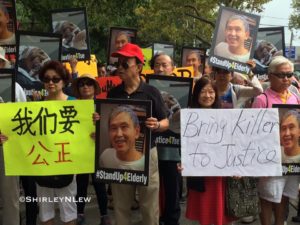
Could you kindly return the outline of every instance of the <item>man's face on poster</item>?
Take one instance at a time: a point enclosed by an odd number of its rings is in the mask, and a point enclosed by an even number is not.
[[[234,51],[236,49],[243,49],[244,47],[245,39],[246,41],[249,37],[249,31],[246,31],[245,25],[244,24],[242,20],[238,19],[236,19],[228,21],[225,31],[226,42],[228,43],[229,49]]]
[[[25,64],[26,68],[23,68],[28,71],[29,74],[33,77],[37,79],[38,75],[39,72],[44,63],[51,59],[49,57],[43,50],[42,50],[38,48],[34,48],[33,50],[32,48],[27,58],[24,59]]]
[[[6,13],[0,8],[0,39],[4,39],[4,37],[2,37],[3,32],[6,32],[7,30],[7,25],[9,22],[9,15]]]
[[[80,28],[79,30],[78,26],[71,22],[67,21],[62,24],[60,32],[61,32],[62,36],[62,37],[65,41],[67,44],[71,42],[73,38],[74,37],[80,32]]]
[[[282,121],[280,128],[280,140],[286,154],[291,156],[293,155],[293,151],[296,151],[298,147],[298,142],[300,134],[299,124],[297,119],[294,115],[290,115]]]
[[[195,73],[197,72],[195,71],[198,71],[201,64],[201,61],[198,56],[197,53],[193,52],[195,53],[191,53],[187,55],[186,60],[186,65],[189,66],[193,66]]]
[[[126,44],[130,42],[129,41],[127,35],[122,33],[122,34],[117,35],[116,39],[115,40],[115,47],[118,51],[119,50]]]
[[[136,149],[135,146],[136,139],[139,137],[140,133],[140,129],[139,125],[135,126],[130,116],[127,112],[121,112],[111,119],[109,125],[109,136],[112,147],[116,149],[117,154],[125,154]]]
[[[154,69],[154,74],[159,75],[172,75],[172,74],[174,67],[172,64],[172,62],[171,58],[167,55],[161,55],[157,57],[155,61],[153,71]]]

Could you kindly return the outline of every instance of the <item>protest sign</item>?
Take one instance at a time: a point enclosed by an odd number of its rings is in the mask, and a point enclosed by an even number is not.
[[[95,176],[96,180],[116,183],[146,185],[148,184],[149,164],[150,136],[150,130],[145,125],[145,119],[151,117],[151,102],[149,101],[126,100],[106,99],[96,100],[97,111],[101,116],[101,120],[96,125],[96,172]]]
[[[1,96],[0,102],[14,102],[15,100],[15,70],[13,69],[0,69],[0,98]]]
[[[217,22],[211,49],[209,57],[208,63],[213,66],[235,71],[246,74],[249,74],[250,70],[249,66],[245,63],[250,59],[253,58],[253,54],[254,50],[253,45],[255,45],[256,40],[256,36],[258,28],[260,17],[256,15],[247,13],[233,9],[224,7],[220,7],[219,14]]]
[[[94,171],[94,158],[95,142],[90,138],[90,134],[95,130],[91,117],[94,110],[94,104],[92,100],[81,100],[77,101],[49,101],[22,103],[12,103],[0,104],[0,110],[5,113],[1,116],[0,129],[2,133],[8,136],[8,140],[4,144],[4,153],[5,169],[6,175],[49,175],[68,174],[91,173]]]
[[[97,68],[97,61],[96,56],[92,54],[91,57],[91,59],[86,61],[79,61],[76,66],[77,72],[78,70],[78,75],[80,76],[84,74],[89,74],[95,77],[97,77],[98,73]],[[70,63],[68,62],[65,63],[67,69],[71,72],[71,70]]]
[[[283,175],[300,175],[300,149],[299,145],[300,129],[300,105],[284,104],[279,105],[275,104],[271,107],[278,108],[280,121],[280,138],[283,168]]]
[[[258,79],[263,81],[267,79],[268,79],[267,74],[268,67],[273,57],[280,55],[284,55],[285,51],[284,27],[266,27],[264,28],[259,28],[257,35],[257,41],[255,45],[254,52],[254,58],[256,62],[256,67],[255,67],[253,72],[258,76]]]
[[[100,88],[100,93],[95,97],[98,99],[106,99],[107,97],[108,92],[113,88],[118,85],[122,83],[122,81],[119,76],[111,76],[107,77],[97,77],[96,79],[98,83]]]
[[[33,91],[39,91],[42,97],[46,95],[43,83],[39,79],[39,72],[43,65],[47,62],[51,60],[61,60],[61,36],[57,34],[47,33],[42,33],[22,31],[17,31],[17,69],[16,80],[24,90],[25,94],[31,98]]]
[[[109,46],[107,58],[108,65],[113,65],[117,62],[117,58],[115,57],[111,57],[111,55],[112,53],[117,51],[123,46],[128,43],[136,43],[137,30],[136,29],[121,27],[111,27],[110,30],[110,35],[109,42],[108,46]]]
[[[16,5],[14,0],[0,0],[0,4],[1,6],[0,10],[1,18],[1,26],[0,45],[3,49],[4,48],[6,54],[5,55],[6,59],[8,59],[11,63],[13,66],[15,63],[16,55],[16,39],[15,34],[17,26],[16,15],[16,9],[15,5]]]
[[[279,122],[277,109],[181,109],[181,145],[183,170],[182,175],[187,176],[282,176],[280,141],[279,136]]]
[[[69,61],[71,57],[75,57],[79,61],[90,60],[90,48],[87,17],[85,8],[75,8],[73,9],[57,9],[51,11],[51,25],[53,33],[62,35],[62,48],[61,57],[62,61]]]
[[[172,73],[172,76],[177,77],[185,77],[190,78],[194,76],[194,70],[192,66],[188,66],[190,67],[179,67],[174,69]],[[155,75],[153,70],[143,70],[142,73],[143,76],[154,75]]]
[[[181,65],[182,67],[189,66],[193,66],[194,68],[194,72],[200,71],[199,72],[202,74],[204,74],[205,63],[206,55],[206,49],[202,48],[188,47],[184,47],[182,48],[181,57]],[[195,75],[194,73],[193,77]]]
[[[162,52],[168,55],[173,59],[174,59],[175,53],[174,47],[175,48],[173,44],[164,42],[159,42],[161,43],[153,43],[152,47],[153,51],[153,55],[155,55]]]
[[[150,63],[151,57],[152,59],[152,48],[148,49],[150,48],[142,48],[142,50],[144,57],[144,61],[143,70],[151,70]]]
[[[153,134],[155,137],[155,141],[158,146],[167,146],[180,147],[180,109],[187,108],[190,102],[191,98],[193,79],[189,78],[168,76],[160,75],[152,75],[146,77],[146,81],[151,85],[157,88],[160,92],[166,107],[168,109],[167,116],[169,120],[169,128],[167,131]]]

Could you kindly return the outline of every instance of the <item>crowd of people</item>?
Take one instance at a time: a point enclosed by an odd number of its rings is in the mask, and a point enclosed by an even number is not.
[[[248,217],[238,218],[228,214],[226,209],[227,177],[196,177],[184,179],[181,174],[181,147],[156,146],[155,135],[167,131],[169,127],[168,110],[160,90],[146,83],[141,76],[144,62],[144,56],[140,47],[131,43],[125,32],[120,32],[116,37],[116,51],[109,56],[115,59],[114,69],[108,73],[106,64],[97,64],[98,74],[85,74],[78,76],[75,59],[70,59],[71,71],[67,70],[62,62],[47,59],[34,74],[47,92],[47,96],[42,96],[38,93],[33,93],[32,99],[36,101],[94,99],[100,92],[99,83],[95,80],[96,76],[102,77],[116,74],[123,80],[121,84],[108,91],[108,98],[114,99],[151,100],[152,116],[145,119],[145,125],[152,133],[150,144],[149,165],[149,181],[147,186],[112,183],[108,185],[95,180],[95,174],[85,174],[73,175],[68,184],[60,188],[47,187],[41,184],[35,177],[25,176],[20,177],[25,196],[53,198],[55,196],[86,197],[90,175],[96,195],[101,218],[99,218],[100,225],[108,225],[112,224],[108,214],[108,194],[113,200],[113,214],[117,225],[131,225],[131,209],[136,201],[142,215],[142,225],[179,225],[181,213],[180,199],[184,197],[183,189],[187,189],[186,218],[197,221],[202,225],[224,225],[240,219],[250,222],[258,215],[245,215]],[[225,69],[204,64],[198,52],[193,51],[186,55],[186,66],[192,66],[194,70],[194,84],[190,108],[213,109],[256,108],[271,108],[273,104],[299,104],[300,99],[299,90],[298,79],[294,74],[294,64],[283,56],[275,56],[270,61],[267,74],[268,80],[261,82],[253,72],[246,75]],[[140,133],[140,123],[130,108],[118,107],[111,113],[108,123],[108,130],[112,148],[107,148],[99,160],[104,164],[118,164],[124,169],[142,170],[145,156],[136,150],[134,142]],[[278,177],[260,177],[257,186],[259,215],[262,225],[272,225],[272,215],[276,225],[283,225],[287,218],[289,199],[297,199],[299,190],[299,176],[282,176]],[[1,196],[3,208],[2,225],[20,225],[20,201],[19,203],[20,186],[18,177],[5,176],[4,171],[3,145],[10,137],[0,132],[0,173]],[[280,138],[284,162],[300,163],[299,137],[300,133],[300,113],[291,109],[280,121]],[[223,43],[214,50],[216,54],[222,55],[225,51],[230,51],[232,55],[244,55],[243,60],[254,72],[256,65],[254,60],[247,60],[250,54],[243,44],[233,48],[237,39],[233,37],[234,29],[239,26],[243,27],[244,39],[248,37],[249,30],[243,17],[231,17],[226,24],[227,43]],[[26,202],[26,225],[36,225],[38,215],[42,225],[51,225],[55,223],[55,208],[53,202]],[[85,225],[85,202],[59,202],[59,218],[65,225]],[[172,76],[176,65],[172,58],[164,52],[158,52],[151,60],[150,65],[155,75]],[[16,102],[26,101],[26,97],[21,87],[16,83],[15,94]],[[9,68],[9,62],[4,56],[3,50],[0,46],[0,68]],[[93,118],[94,122],[101,120],[101,115],[94,113]],[[23,58],[30,65],[30,56]]]

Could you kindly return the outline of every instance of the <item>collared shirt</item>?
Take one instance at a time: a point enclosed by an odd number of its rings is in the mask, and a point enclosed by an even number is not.
[[[152,103],[152,117],[159,119],[157,120],[159,121],[163,119],[167,118],[166,112],[167,112],[164,102],[160,93],[156,88],[146,83],[141,80],[139,86],[136,91],[132,92],[134,93],[129,94],[125,91],[125,87],[123,83],[114,88],[110,90],[107,97],[110,98],[128,99],[143,100],[150,100]]]
[[[267,94],[265,95],[262,94],[256,97],[253,103],[252,108],[271,108],[273,104],[299,104],[300,100],[299,98],[288,90],[287,89],[287,94],[286,94],[284,99],[282,99],[282,95],[274,91],[270,88],[269,88],[263,93]]]

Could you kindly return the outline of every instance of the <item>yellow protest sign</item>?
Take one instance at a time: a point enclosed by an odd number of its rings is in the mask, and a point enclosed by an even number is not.
[[[150,59],[151,61],[152,55],[153,53],[152,48],[142,48],[142,52],[144,56],[144,62],[143,71],[146,70],[151,70],[150,63]]]
[[[96,77],[98,76],[97,69],[97,60],[95,55],[91,55],[91,59],[88,61],[78,61],[77,66],[78,75],[81,76],[83,74],[90,74]],[[71,71],[71,68],[69,63],[65,63],[66,66],[69,71]]]
[[[180,67],[176,68],[173,70],[173,74],[171,75],[178,77],[194,77],[194,70],[192,66],[188,67]],[[145,76],[154,74],[154,71],[150,69],[151,70],[143,70],[141,74]]]
[[[10,103],[0,104],[0,109],[2,113],[0,120],[0,128],[2,133],[8,136],[8,140],[3,144],[4,152],[5,169],[6,175],[46,175],[67,174],[90,173],[94,172],[95,145],[95,141],[90,138],[90,134],[96,131],[92,121],[92,114],[94,111],[94,104],[93,100],[75,100],[73,101],[50,101],[36,102]]]

